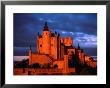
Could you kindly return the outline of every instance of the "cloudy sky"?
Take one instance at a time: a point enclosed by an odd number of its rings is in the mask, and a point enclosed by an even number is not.
[[[14,55],[17,56],[23,56],[28,55],[28,51],[30,44],[32,47],[33,51],[35,51],[36,47],[36,43],[37,33],[38,31],[41,35],[44,25],[44,24],[47,20],[48,24],[48,26],[50,31],[55,32],[55,31],[59,33],[63,37],[71,36],[73,39],[73,43],[76,48],[79,42],[80,48],[81,46],[82,50],[83,48],[85,53],[90,55],[92,56],[96,56],[97,54],[97,14],[95,13],[44,13],[14,13]]]

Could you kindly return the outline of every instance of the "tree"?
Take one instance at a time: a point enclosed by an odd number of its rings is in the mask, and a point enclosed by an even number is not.
[[[48,69],[51,68],[50,63],[48,63],[47,66]]]
[[[56,63],[54,66],[55,69],[59,67],[58,66]]]
[[[68,67],[72,68],[73,67],[74,67],[73,59],[68,59]]]
[[[79,73],[80,71],[80,69],[79,58],[77,54],[73,54],[73,58],[72,56],[74,67],[76,68],[76,72]]]
[[[32,65],[32,68],[40,68],[40,64],[38,63],[36,63]]]

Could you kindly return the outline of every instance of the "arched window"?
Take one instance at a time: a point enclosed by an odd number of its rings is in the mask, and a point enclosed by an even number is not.
[[[40,47],[42,47],[42,44],[40,44]]]
[[[57,69],[58,67],[57,63],[56,65],[55,63],[54,68]]]

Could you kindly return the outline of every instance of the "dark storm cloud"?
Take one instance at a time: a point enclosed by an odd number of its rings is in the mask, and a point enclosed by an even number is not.
[[[97,14],[95,13],[55,13],[51,14],[47,13],[43,14],[41,13],[37,14],[39,13],[15,13],[14,16],[14,47],[18,47],[13,49],[16,53],[17,56],[18,51],[20,51],[23,53],[23,51],[25,52],[30,45],[34,47],[36,47],[37,32],[39,32],[41,35],[44,25],[45,21],[49,22],[48,23],[49,29],[50,30],[53,32],[57,31],[56,32],[60,33],[61,36],[65,37],[70,36],[72,37],[74,42],[74,46],[77,46],[78,43],[80,43],[80,46],[84,48],[96,48],[97,46]],[[22,47],[28,47],[26,49]],[[19,49],[20,47],[20,50]],[[22,48],[22,51],[21,49]]]
[[[29,49],[30,47],[14,47],[14,56],[28,56],[29,54]],[[36,48],[35,47],[31,47],[32,48],[32,52],[35,52],[36,50]]]
[[[92,14],[46,14],[45,16],[44,14],[44,19],[40,20],[43,22],[45,22],[45,20],[47,20],[49,24],[49,27],[54,30],[57,29],[64,31],[69,31],[76,32],[78,31],[83,32],[89,34],[95,34],[95,36],[97,32],[96,31],[97,27],[96,23],[97,25],[97,15],[95,14],[90,15]],[[42,18],[41,16],[43,15],[40,15],[40,19]],[[37,17],[37,15],[34,14],[37,19],[36,15]]]

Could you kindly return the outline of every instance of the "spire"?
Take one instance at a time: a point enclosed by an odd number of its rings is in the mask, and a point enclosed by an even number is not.
[[[45,22],[45,27],[49,27],[47,25],[47,22]]]
[[[56,34],[57,34],[56,30],[55,33]]]
[[[31,48],[31,44],[29,47],[29,50],[33,50]]]
[[[37,33],[38,35],[39,37],[39,32]]]
[[[47,22],[45,22],[44,30],[42,31],[49,31],[48,28]]]
[[[59,36],[60,36],[59,32],[58,35]]]
[[[78,44],[78,49],[80,49],[79,42]]]

